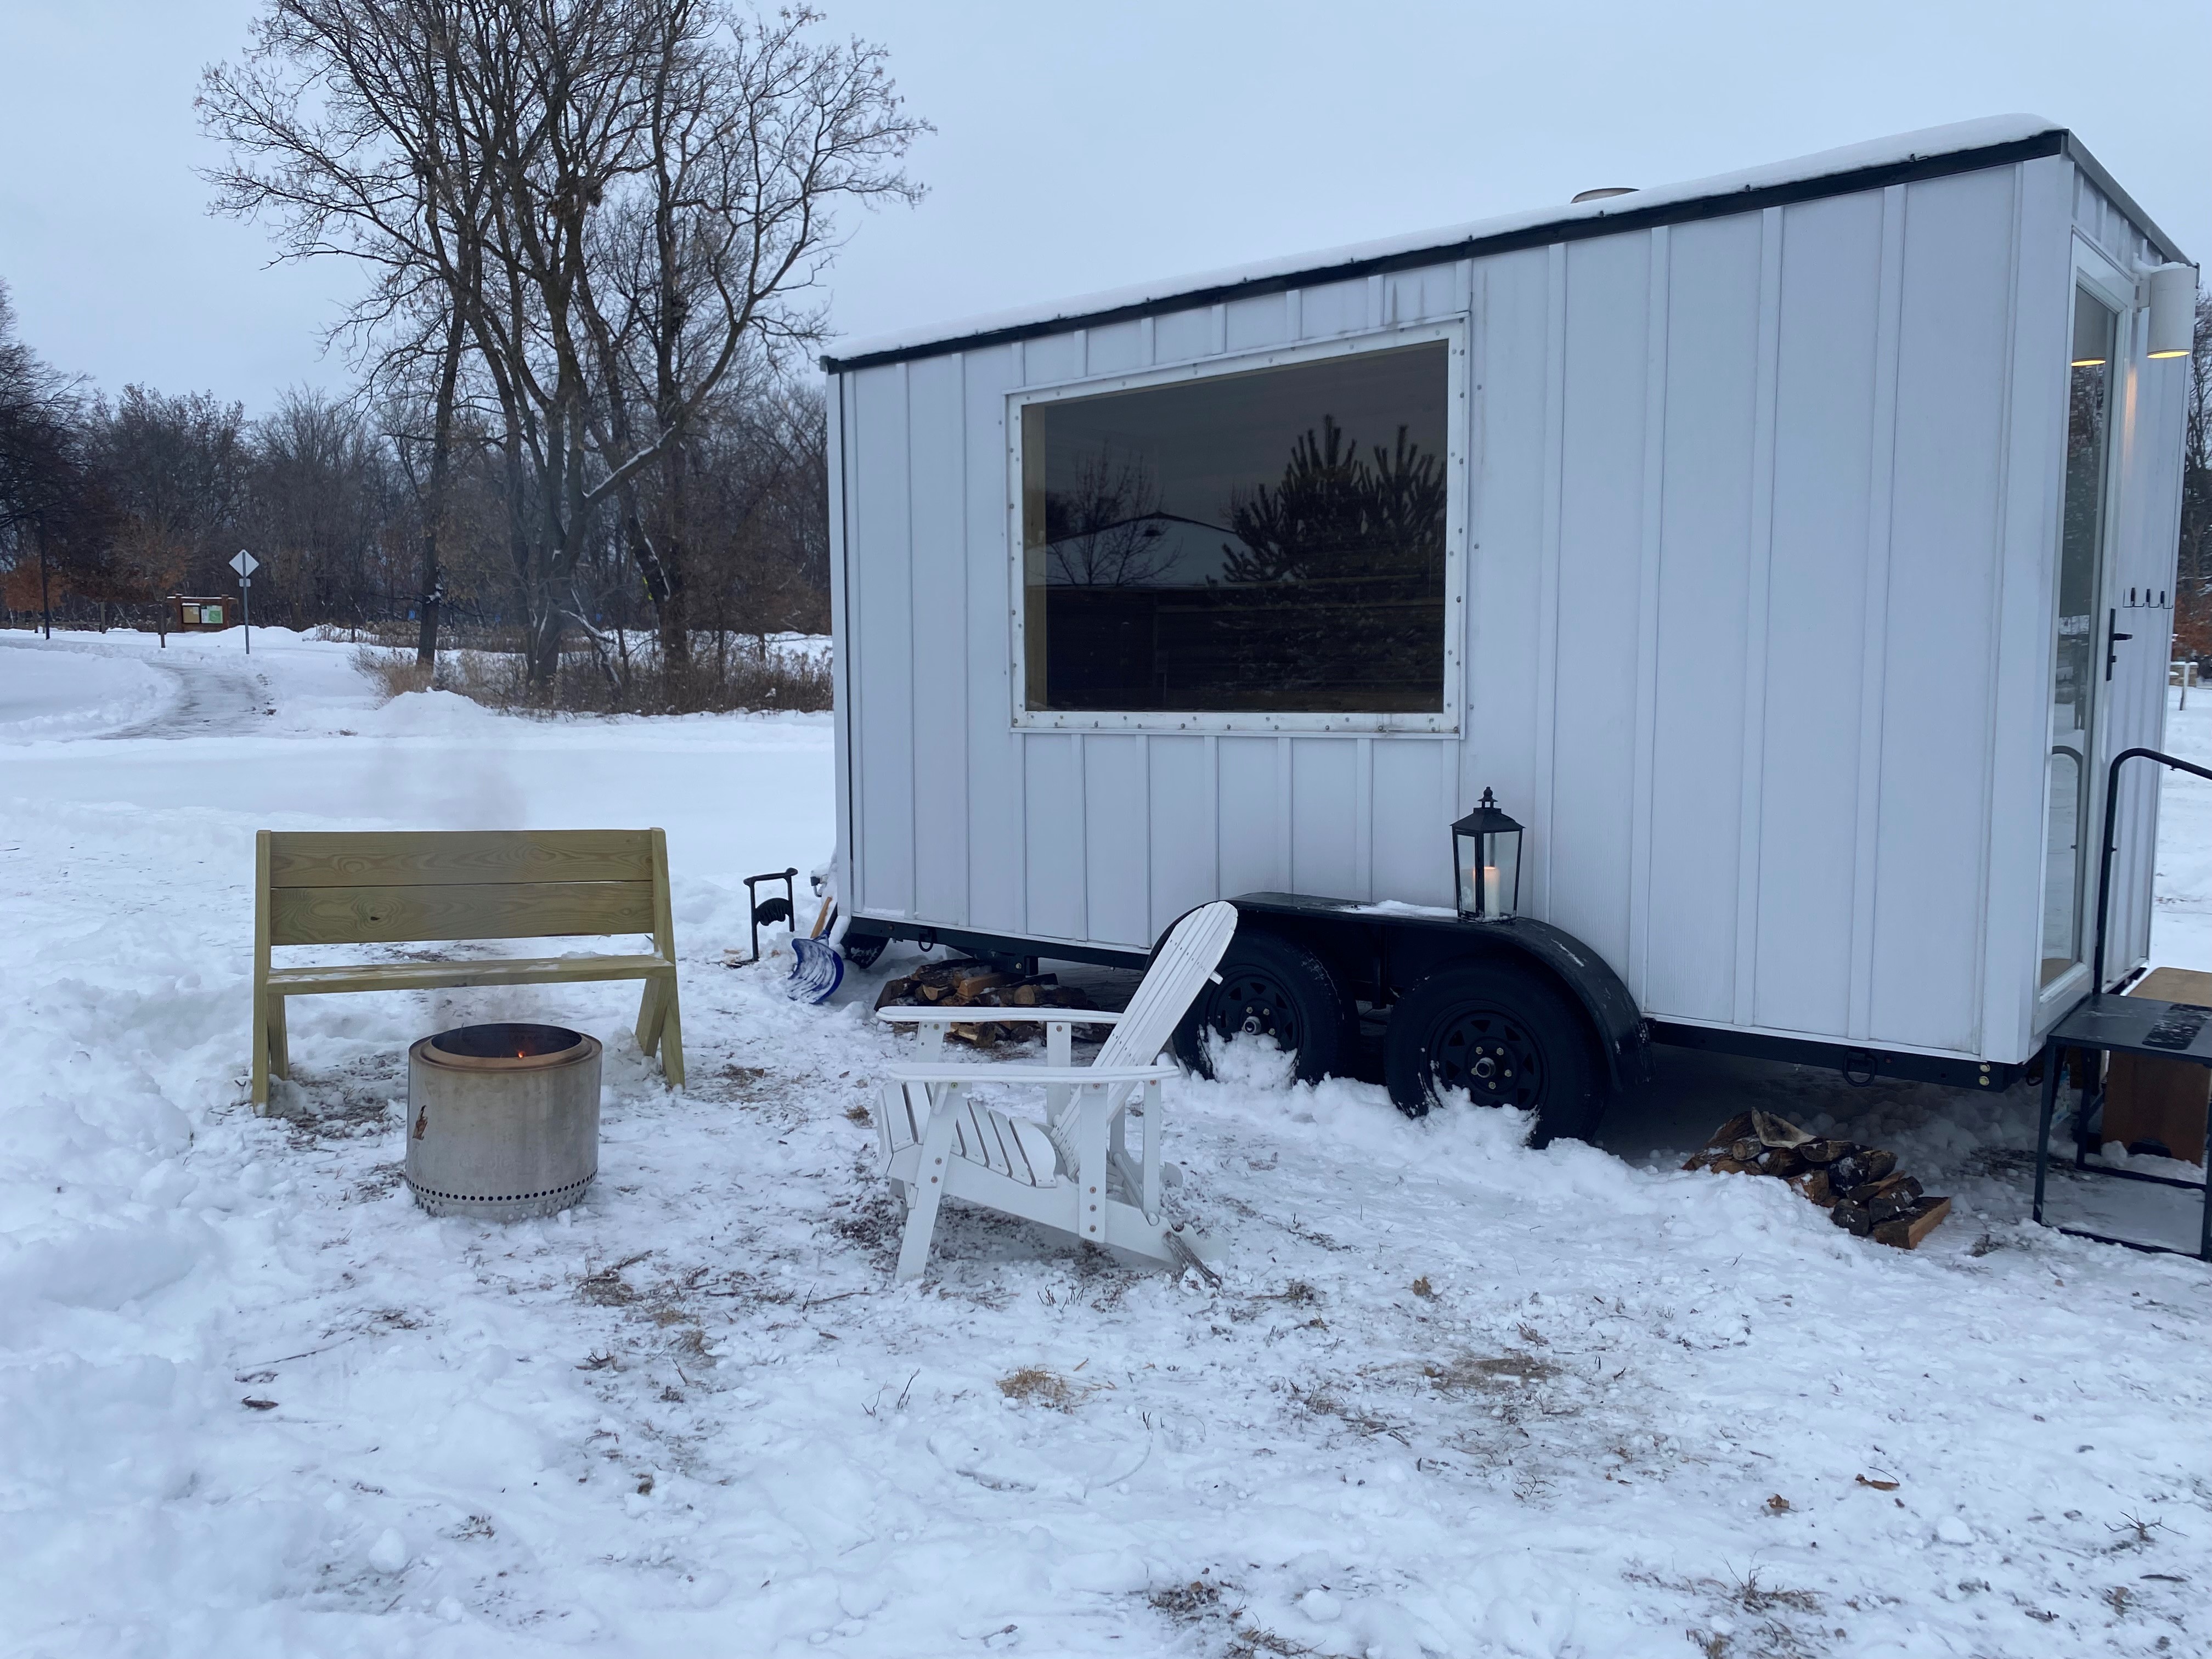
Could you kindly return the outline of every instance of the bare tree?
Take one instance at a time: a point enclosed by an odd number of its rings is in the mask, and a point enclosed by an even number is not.
[[[600,507],[655,474],[661,522],[684,522],[686,471],[678,440],[747,358],[819,337],[823,319],[811,292],[837,244],[836,207],[916,195],[897,163],[921,125],[904,114],[875,46],[816,41],[817,15],[800,9],[766,21],[703,0],[270,0],[243,66],[209,70],[202,95],[210,128],[231,145],[232,164],[216,177],[224,209],[276,218],[290,258],[343,252],[365,260],[377,278],[353,320],[372,331],[424,306],[451,307],[496,418],[514,561],[526,603],[531,677],[550,680],[565,626],[578,617],[574,577]],[[641,502],[632,516],[658,584],[665,640],[684,640],[681,534],[651,545]]]
[[[52,369],[20,338],[6,286],[0,283],[0,572],[13,568],[19,560],[34,556],[39,562],[37,594],[41,612],[49,612],[48,557],[55,538],[63,533],[82,489],[83,468],[80,441],[81,410],[74,386]]]

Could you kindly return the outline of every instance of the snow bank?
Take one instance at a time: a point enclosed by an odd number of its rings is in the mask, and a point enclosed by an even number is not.
[[[32,637],[0,634],[0,744],[90,736],[125,727],[152,717],[177,696],[175,680],[131,658],[33,642]]]
[[[781,959],[733,971],[747,872],[814,859],[830,835],[829,732],[822,720],[539,721],[414,705],[376,727],[366,692],[315,734],[289,735],[284,674],[273,661],[267,732],[23,747],[0,775],[0,1600],[9,1648],[60,1655],[702,1653],[906,1659],[986,1654],[1510,1656],[2073,1654],[2202,1651],[2208,1635],[2194,1589],[2212,1525],[2205,1270],[2063,1239],[2026,1225],[2024,1095],[1993,1100],[1693,1064],[1614,1145],[1528,1149],[1515,1118],[1466,1109],[1408,1122],[1372,1085],[1291,1085],[1278,1054],[1236,1044],[1216,1081],[1171,1085],[1167,1113],[1184,1204],[1223,1245],[1224,1285],[1128,1270],[1006,1221],[952,1207],[923,1286],[892,1285],[897,1210],[870,1167],[869,1092],[899,1043],[866,1011],[901,949],[819,1010],[783,998]],[[504,793],[508,821],[665,823],[672,835],[691,1088],[671,1096],[628,1037],[635,988],[592,986],[307,1000],[292,1012],[295,1077],[272,1120],[244,1110],[251,830],[262,823],[471,823]],[[398,1184],[404,1042],[442,1025],[512,1014],[562,1020],[608,1042],[601,1182],[566,1218],[500,1226],[423,1216]],[[1916,1254],[1851,1241],[1777,1182],[1680,1173],[1681,1139],[1749,1103],[1895,1125],[1958,1212]]]

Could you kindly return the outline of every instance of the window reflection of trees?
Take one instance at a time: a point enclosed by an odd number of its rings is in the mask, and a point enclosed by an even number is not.
[[[1279,484],[1235,492],[1230,526],[1243,544],[1243,551],[1224,545],[1224,574],[1237,582],[1323,581],[1378,577],[1442,584],[1446,483],[1437,456],[1423,453],[1401,424],[1393,449],[1376,446],[1369,460],[1330,416],[1324,416],[1320,435],[1310,429],[1297,440]]]
[[[1025,438],[1045,472],[1024,532],[1041,556],[1029,577],[1032,623],[1027,642],[1037,708],[1419,713],[1443,708],[1447,477],[1443,441],[1445,349],[1438,343],[1350,364],[1316,365],[1075,406],[1053,446],[1044,424],[1060,411],[1036,404],[1025,415]]]
[[[1151,468],[1140,459],[1119,458],[1103,451],[1086,455],[1079,465],[1071,489],[1048,491],[1044,505],[1048,581],[1052,586],[1139,587],[1156,584],[1174,566],[1176,551],[1159,513],[1159,489]]]

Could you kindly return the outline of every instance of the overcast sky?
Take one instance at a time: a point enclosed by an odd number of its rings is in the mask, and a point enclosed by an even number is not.
[[[2212,253],[2212,130],[2198,94],[2212,60],[2212,6],[2204,0],[1855,0],[1850,4],[1583,0],[1574,4],[1388,3],[1388,0],[822,0],[833,27],[882,41],[910,106],[938,127],[912,158],[930,193],[921,207],[860,217],[832,279],[836,326],[857,336],[1130,283],[1553,204],[1590,185],[1666,184],[1955,119],[2029,111],[2072,126],[2124,186],[2194,258]],[[0,264],[29,341],[52,362],[112,391],[134,380],[169,391],[209,388],[258,412],[286,385],[344,382],[349,371],[320,342],[353,289],[339,264],[272,268],[261,229],[209,216],[193,99],[201,65],[239,52],[258,0],[0,0]]]

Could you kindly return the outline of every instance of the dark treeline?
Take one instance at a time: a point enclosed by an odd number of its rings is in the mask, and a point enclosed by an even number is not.
[[[337,333],[359,373],[347,396],[295,390],[257,419],[204,393],[91,395],[42,362],[0,311],[0,599],[15,618],[51,602],[71,620],[149,619],[167,594],[234,594],[228,561],[242,548],[264,562],[252,587],[256,622],[343,627],[411,647],[425,677],[442,641],[510,649],[515,690],[532,700],[640,708],[706,707],[730,701],[732,637],[752,636],[757,664],[770,634],[827,628],[826,429],[807,352],[825,331],[818,282],[836,245],[836,209],[916,196],[898,163],[920,125],[904,114],[874,46],[817,39],[817,16],[801,9],[766,18],[706,0],[265,0],[246,53],[203,77],[202,120],[230,158],[211,178],[217,209],[264,223],[287,258],[339,258],[364,276],[362,296]]]

